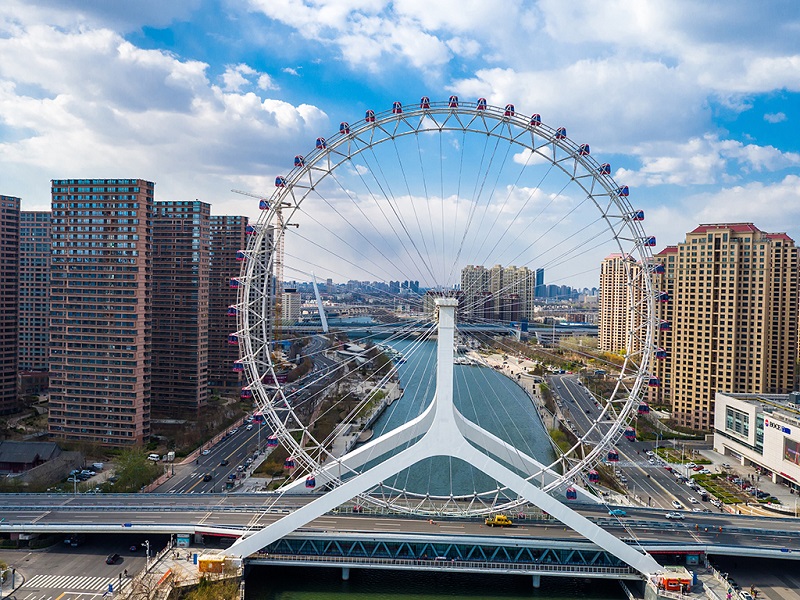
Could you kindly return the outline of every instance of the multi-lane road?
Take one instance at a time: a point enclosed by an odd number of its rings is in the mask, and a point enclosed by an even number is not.
[[[648,456],[647,452],[653,449],[653,442],[629,441],[622,438],[616,448],[619,455],[619,461],[613,465],[616,471],[627,483],[629,495],[636,497],[643,503],[654,507],[673,510],[673,501],[679,501],[683,507],[690,510],[694,508],[712,510],[719,510],[707,502],[701,502],[697,493],[677,480],[660,459]],[[600,417],[601,411],[593,395],[579,381],[575,375],[557,375],[549,377],[554,393],[561,404],[560,409],[571,427],[580,435],[589,430],[592,424]],[[614,425],[613,421],[607,419],[600,422],[598,428],[586,436],[586,442],[590,444],[599,442],[603,434]],[[690,498],[698,500],[697,504],[691,503]]]

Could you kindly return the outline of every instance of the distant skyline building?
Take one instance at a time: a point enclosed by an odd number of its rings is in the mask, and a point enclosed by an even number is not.
[[[236,318],[228,315],[228,308],[238,302],[237,290],[230,287],[231,279],[238,276],[243,262],[237,259],[237,252],[246,248],[247,244],[245,232],[248,222],[247,216],[211,215],[210,220],[209,295],[208,369],[209,375],[209,386],[216,391],[239,391],[243,384],[243,372],[233,371],[233,363],[239,359],[239,347],[228,343],[228,334],[236,329]]]
[[[19,310],[18,314],[19,332],[19,361],[18,370],[47,372],[50,334],[49,314],[51,243],[51,213],[44,211],[20,211],[19,259]]]
[[[150,436],[152,335],[152,286],[154,183],[140,179],[64,179],[51,181],[52,208],[51,319],[49,431],[52,438],[114,446],[131,446],[144,443]]]
[[[198,200],[188,201],[156,201],[153,223],[153,333],[151,406],[153,412],[178,416],[192,416],[208,402],[209,302],[209,248],[210,204]]]
[[[3,368],[0,372],[0,414],[7,414],[19,409],[18,378],[18,342],[19,338],[18,321],[19,295],[19,247],[20,225],[20,198],[0,194],[0,364]]]

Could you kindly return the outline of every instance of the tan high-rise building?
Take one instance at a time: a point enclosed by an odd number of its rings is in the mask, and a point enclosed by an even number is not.
[[[483,266],[468,265],[461,270],[461,289],[464,304],[463,311],[466,318],[480,321],[489,320],[518,321],[524,319],[531,319],[533,315],[536,284],[536,273],[525,266],[521,267],[496,265],[488,269]]]
[[[641,284],[636,283],[642,275],[641,265],[631,257],[616,253],[605,258],[601,264],[599,292],[599,311],[598,344],[601,351],[616,353],[629,352],[637,352],[641,347],[641,340],[644,335],[642,330],[643,298]]]
[[[672,375],[671,368],[672,363],[673,339],[672,325],[674,320],[676,268],[678,253],[677,246],[668,246],[653,257],[653,265],[660,267],[651,269],[652,284],[654,291],[667,296],[657,298],[655,305],[657,313],[657,325],[655,333],[655,347],[649,371],[658,378],[660,386],[648,388],[648,401],[655,404],[671,404],[672,382]]]
[[[52,438],[120,446],[142,445],[150,436],[152,329],[152,228],[154,201],[154,183],[138,179],[67,179],[52,181],[52,204],[51,311],[49,431]]]
[[[664,368],[671,374],[671,392],[674,417],[680,425],[700,430],[710,430],[713,425],[715,392],[742,393],[787,393],[792,390],[798,337],[798,250],[793,240],[783,233],[774,234],[762,232],[751,223],[701,225],[687,235],[685,242],[677,245],[672,332],[672,351]]]

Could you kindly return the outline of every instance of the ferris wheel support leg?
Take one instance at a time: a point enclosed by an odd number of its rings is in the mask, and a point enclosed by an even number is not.
[[[325,464],[321,469],[313,474],[315,478],[317,487],[338,479],[342,475],[346,475],[370,461],[378,458],[417,438],[428,430],[433,417],[433,402],[421,415],[401,426],[369,442],[338,459]],[[290,484],[280,489],[285,492],[293,492],[312,491],[305,488],[304,479],[300,478]]]
[[[543,491],[492,458],[482,453],[469,444],[456,446],[452,454],[471,464],[546,512],[593,543],[612,554],[647,577],[663,569],[651,555],[640,552]]]
[[[454,409],[457,425],[462,434],[466,439],[521,471],[529,475],[538,471],[544,470],[543,481],[537,482],[542,485],[546,485],[557,479],[559,475],[532,457],[519,450],[498,437],[465,418],[461,413]],[[601,503],[600,499],[588,492],[578,484],[572,485],[581,495],[581,499],[588,502]]]
[[[240,557],[249,556],[299,528],[379,484],[383,480],[415,464],[430,455],[421,444],[417,443],[369,470],[338,486],[300,508],[247,537],[242,537],[227,549],[228,554]]]

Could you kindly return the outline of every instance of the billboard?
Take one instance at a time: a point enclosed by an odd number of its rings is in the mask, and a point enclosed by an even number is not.
[[[796,465],[800,465],[800,442],[792,440],[788,438],[784,438],[784,459]]]

